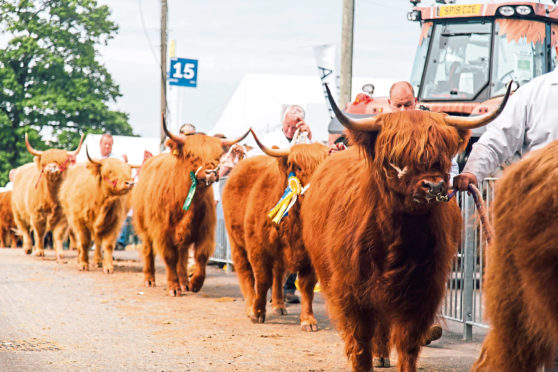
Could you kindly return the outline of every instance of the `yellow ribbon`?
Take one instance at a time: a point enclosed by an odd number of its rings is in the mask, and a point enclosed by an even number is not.
[[[277,224],[279,224],[281,220],[287,213],[289,209],[293,206],[297,199],[297,196],[301,194],[302,188],[300,180],[295,176],[290,176],[288,179],[288,185],[282,197],[272,210],[267,215]]]

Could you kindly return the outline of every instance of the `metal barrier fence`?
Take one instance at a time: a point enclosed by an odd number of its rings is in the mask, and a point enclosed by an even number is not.
[[[473,326],[489,328],[484,315],[483,290],[483,275],[486,261],[485,256],[486,241],[483,235],[479,217],[472,196],[465,192],[459,192],[456,197],[461,210],[464,225],[462,231],[462,243],[454,260],[451,272],[447,282],[446,295],[440,311],[442,316],[446,319],[463,323],[463,340],[472,341]],[[227,271],[231,271],[232,263],[230,248],[226,231],[221,203],[219,201],[217,208],[216,250],[210,261],[227,264]],[[480,186],[489,220],[491,220],[491,203],[494,198],[494,186],[496,179],[485,179]],[[219,180],[219,188],[221,193],[226,181],[226,177]]]
[[[474,202],[473,197],[466,192],[459,192],[457,196],[457,202],[460,207],[463,220],[462,241],[457,254],[454,260],[452,269],[447,283],[446,296],[441,309],[442,316],[447,319],[463,323],[463,340],[472,341],[473,326],[488,328],[488,324],[484,316],[483,276],[486,263],[486,241],[483,235],[479,217]],[[491,178],[483,181],[479,188],[483,197],[489,221],[493,220],[490,206],[494,198],[494,186],[497,179]]]

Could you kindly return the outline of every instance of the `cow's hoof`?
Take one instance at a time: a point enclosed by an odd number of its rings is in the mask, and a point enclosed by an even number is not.
[[[28,248],[24,250],[25,254],[30,255],[32,253],[32,249],[30,248]]]
[[[437,340],[441,338],[443,333],[443,330],[440,324],[435,323],[431,326],[429,330],[426,338],[424,342],[424,346],[428,345],[433,341]]]
[[[88,264],[84,263],[80,263],[79,265],[78,263],[78,267],[79,271],[88,271],[89,269],[89,268]]]
[[[279,306],[278,307],[274,307],[272,310],[274,314],[281,315],[288,315],[287,309],[283,306],[284,307]]]
[[[181,295],[181,291],[179,289],[175,289],[173,290],[169,290],[169,295],[172,297],[180,297]]]
[[[181,291],[183,292],[187,292],[191,289],[189,289],[189,285],[187,284],[185,285],[181,284],[180,287]]]
[[[251,315],[250,318],[252,322],[253,323],[257,324],[261,324],[265,322],[265,313],[262,313],[258,315]]]
[[[194,276],[190,279],[189,288],[192,292],[198,292],[202,288],[204,281],[205,277],[203,276]]]
[[[98,268],[102,268],[103,266],[102,267],[102,262],[100,261],[95,261],[94,260],[93,265]]]
[[[57,253],[57,260],[62,260],[64,258],[64,254],[63,253],[59,253],[58,255]]]
[[[44,250],[39,250],[35,252],[35,256],[38,257],[44,257],[45,255]]]
[[[301,321],[301,330],[307,332],[314,332],[318,331],[317,323],[312,323],[307,321],[303,321],[302,323]]]
[[[156,287],[155,281],[153,280],[145,280],[144,284],[145,284],[146,287]]]
[[[390,366],[390,361],[388,357],[374,357],[373,360],[373,364],[374,368],[389,368]]]
[[[109,267],[105,267],[103,268],[103,272],[106,274],[112,274],[114,272],[114,268],[111,266]]]

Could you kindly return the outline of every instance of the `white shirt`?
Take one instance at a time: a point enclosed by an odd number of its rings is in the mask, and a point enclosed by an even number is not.
[[[512,95],[500,116],[488,125],[486,130],[481,136],[478,142],[473,145],[471,153],[463,172],[473,173],[479,182],[492,173],[502,164],[511,158],[517,152],[522,156],[530,151],[541,148],[550,142],[558,138],[558,68],[551,72],[540,76],[521,87]]]

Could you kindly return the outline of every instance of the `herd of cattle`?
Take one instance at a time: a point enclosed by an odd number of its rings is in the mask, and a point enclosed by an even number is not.
[[[392,346],[398,353],[398,371],[416,371],[420,349],[444,295],[446,280],[461,238],[461,215],[456,201],[441,201],[448,192],[451,158],[466,147],[471,129],[486,125],[503,110],[510,89],[498,110],[476,117],[465,118],[423,111],[399,112],[358,120],[347,118],[330,98],[331,104],[338,118],[346,128],[352,147],[329,155],[327,146],[319,144],[296,144],[288,149],[268,148],[252,133],[265,154],[244,159],[232,170],[223,190],[222,202],[235,270],[246,302],[246,313],[253,323],[265,322],[268,289],[272,291],[272,312],[286,314],[282,285],[287,272],[298,272],[302,304],[299,324],[305,332],[319,329],[312,308],[314,287],[319,280],[331,316],[343,337],[347,355],[355,371],[372,371],[375,356],[387,367]],[[6,247],[5,233],[15,230],[23,237],[23,250],[28,254],[44,255],[43,236],[51,230],[57,259],[63,257],[62,245],[68,234],[78,247],[78,269],[89,270],[88,255],[91,244],[95,244],[94,262],[106,273],[113,273],[112,251],[128,210],[133,208],[133,225],[143,245],[145,285],[154,287],[154,254],[160,254],[166,266],[167,288],[174,297],[185,291],[199,291],[204,283],[206,264],[215,247],[216,212],[211,184],[216,181],[220,157],[228,147],[246,137],[249,132],[234,141],[199,134],[177,135],[170,133],[162,120],[170,151],[148,159],[139,167],[137,181],[132,177],[132,167],[118,159],[88,159],[87,164],[71,164],[72,157],[80,151],[83,138],[75,151],[33,149],[25,137],[28,151],[35,155],[35,162],[21,166],[16,173],[12,192],[0,193],[0,244]],[[558,336],[556,273],[558,230],[549,224],[558,210],[556,163],[558,144],[554,144],[510,168],[498,186],[514,192],[498,192],[495,202],[495,240],[489,249],[489,263],[486,272],[487,307],[493,324],[474,371],[525,371],[551,365]],[[192,276],[188,275],[188,256],[191,249],[196,260]],[[287,204],[280,219],[272,219],[269,212]]]

